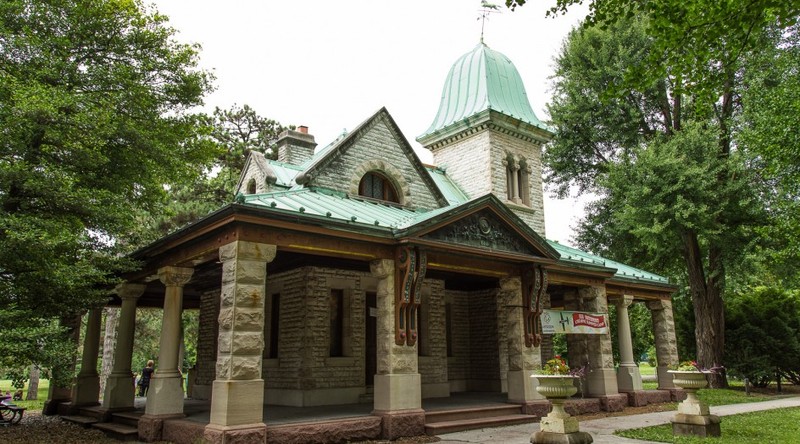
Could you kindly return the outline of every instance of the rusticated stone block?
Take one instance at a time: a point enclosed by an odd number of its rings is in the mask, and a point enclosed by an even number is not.
[[[538,418],[541,418],[547,415],[550,411],[551,407],[551,403],[549,401],[543,400],[541,401],[529,402],[521,405],[521,412],[524,414],[534,416]]]
[[[379,416],[382,421],[382,438],[393,440],[403,437],[416,436],[425,434],[425,413],[423,409],[415,410],[406,410],[395,412],[373,412],[373,415]]]
[[[601,408],[600,400],[596,398],[587,398],[583,399],[570,399],[565,402],[565,411],[572,415],[577,415],[600,412]]]
[[[667,403],[672,401],[672,396],[670,390],[648,390],[645,391],[647,398],[648,404]]]
[[[635,407],[645,406],[650,403],[647,391],[641,390],[632,391],[624,392],[627,396],[627,405]]]
[[[211,444],[266,444],[266,428],[263,424],[250,427],[224,427],[220,428],[209,425],[205,428],[203,437],[204,443]]]
[[[236,329],[239,330],[260,331],[263,329],[264,321],[264,313],[262,309],[254,309],[238,308],[234,316]]]
[[[267,440],[271,443],[294,444],[323,444],[377,439],[380,437],[382,420],[378,417],[363,417],[358,418],[311,423],[291,424],[267,427]]]
[[[237,308],[242,307],[257,307],[255,308],[263,307],[264,301],[264,289],[263,285],[237,285],[235,293],[235,304]]]
[[[628,396],[625,394],[616,394],[612,395],[608,395],[599,397],[600,401],[601,409],[604,411],[612,412],[623,411],[628,403]]]
[[[250,356],[246,357],[233,356],[231,360],[231,368],[230,379],[237,380],[241,380],[260,379],[261,373],[262,361],[260,355],[253,357]]]
[[[170,442],[174,444],[194,444],[202,442],[204,434],[205,424],[194,421],[184,420],[165,420],[162,429],[162,440]]]
[[[162,431],[164,420],[163,418],[145,415],[140,417],[138,423],[138,429],[139,439],[148,442],[158,441],[162,439]]]

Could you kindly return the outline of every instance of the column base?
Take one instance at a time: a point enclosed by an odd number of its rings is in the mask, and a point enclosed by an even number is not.
[[[255,424],[263,424],[264,392],[264,382],[262,378],[257,380],[214,380],[211,402],[211,410],[210,423],[218,428],[245,426],[249,427]]]
[[[147,393],[147,399],[145,411],[146,415],[154,416],[169,415],[183,415],[184,393],[182,389],[182,379],[178,376],[176,377],[155,377],[151,378],[149,387]]]
[[[138,422],[138,434],[140,439],[146,442],[162,441],[162,436],[164,420],[180,418],[184,417],[184,414],[166,415],[152,415],[146,414],[141,416]]]
[[[532,377],[534,370],[521,370],[519,371],[507,371],[508,399],[510,403],[524,404],[547,399],[536,391],[537,381]]]
[[[632,364],[630,365],[620,365],[617,371],[617,378],[618,390],[621,392],[626,391],[638,391],[643,389],[641,374],[638,366]]]
[[[109,410],[122,410],[133,409],[134,405],[135,388],[131,374],[116,374],[112,373],[107,380],[102,404],[104,409]]]
[[[63,403],[71,402],[71,396],[72,392],[71,388],[55,388],[51,386],[48,392],[48,398],[45,402],[43,407],[42,414],[49,416],[58,414],[59,405]]]
[[[721,436],[720,425],[721,419],[715,415],[689,415],[678,413],[671,419],[673,431],[673,435],[678,436],[690,436],[709,437],[707,436],[717,437]]]
[[[556,433],[539,431],[532,434],[530,442],[534,444],[589,444],[593,442],[593,439],[590,434],[585,432],[563,433]]]
[[[234,426],[221,426],[214,424],[210,424],[205,427],[203,438],[205,443],[212,444],[266,444],[267,440],[267,431],[265,423],[250,424]]]
[[[381,412],[389,412],[421,409],[421,376],[417,373],[409,374],[395,374],[375,375],[374,380],[374,410]]]
[[[381,435],[382,439],[394,440],[402,437],[419,436],[425,434],[425,412],[421,409],[411,409],[413,410],[395,411],[372,411],[373,415],[381,417],[382,423],[382,431]]]
[[[590,371],[586,378],[586,395],[589,397],[600,397],[608,395],[614,395],[619,393],[615,369],[601,368]]]
[[[99,404],[99,375],[81,375],[79,374],[76,379],[75,383],[72,390],[72,403],[74,407],[95,405]]]

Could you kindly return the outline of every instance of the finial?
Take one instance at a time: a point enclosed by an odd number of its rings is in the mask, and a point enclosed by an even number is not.
[[[484,28],[485,22],[488,18],[488,14],[492,13],[499,12],[499,6],[491,3],[485,0],[482,0],[481,3],[480,17],[477,19],[482,21],[481,30],[480,43],[483,43]]]

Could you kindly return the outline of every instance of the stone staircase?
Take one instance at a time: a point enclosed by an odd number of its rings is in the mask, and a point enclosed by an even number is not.
[[[138,439],[138,423],[139,419],[143,413],[134,411],[113,413],[110,422],[102,422],[102,415],[97,407],[81,408],[77,415],[61,416],[62,420],[80,425],[84,427],[91,427],[102,431],[109,437],[122,441],[134,441]]]
[[[436,435],[480,428],[532,423],[536,422],[538,418],[534,416],[522,414],[521,406],[509,404],[507,405],[492,405],[434,411],[426,411],[426,418],[425,431],[427,435]]]

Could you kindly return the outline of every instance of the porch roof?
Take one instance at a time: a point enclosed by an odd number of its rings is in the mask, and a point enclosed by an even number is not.
[[[297,218],[315,222],[329,221],[334,225],[346,225],[353,229],[375,232],[374,230],[384,231],[389,236],[401,235],[422,226],[427,225],[448,215],[479,202],[492,199],[490,195],[458,202],[467,196],[448,196],[448,200],[453,197],[453,205],[429,211],[410,209],[371,199],[356,198],[343,193],[321,188],[310,187],[263,194],[237,196],[237,202],[244,205],[256,207],[263,211],[292,215]],[[544,247],[550,249],[561,264],[573,267],[601,270],[614,273],[613,280],[664,285],[669,285],[669,280],[662,276],[552,241],[547,240]],[[432,177],[438,173],[432,172]]]

